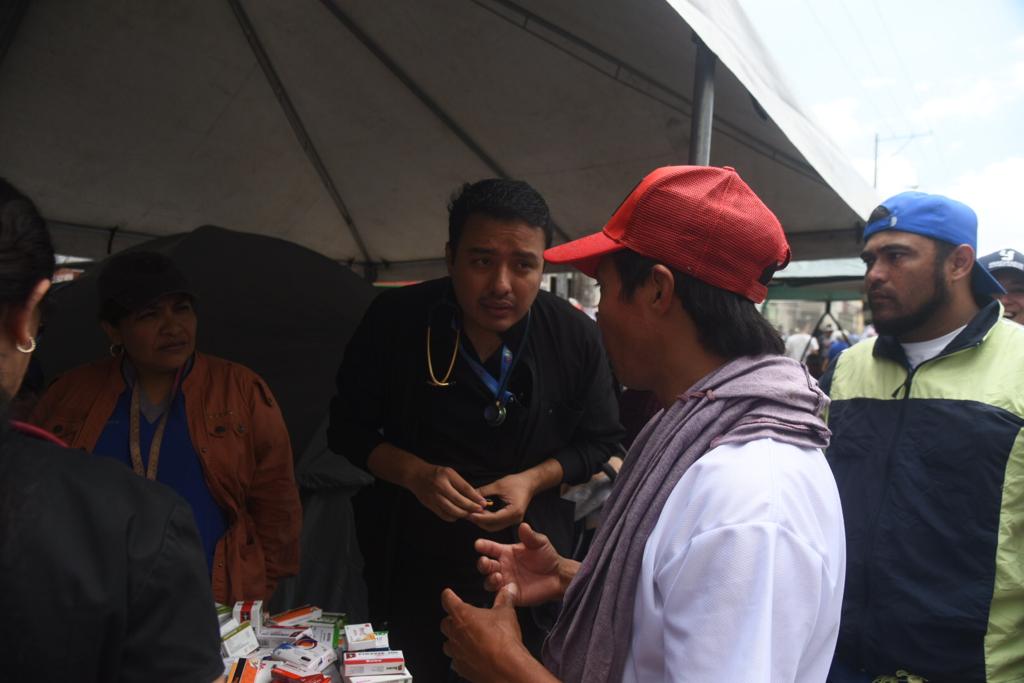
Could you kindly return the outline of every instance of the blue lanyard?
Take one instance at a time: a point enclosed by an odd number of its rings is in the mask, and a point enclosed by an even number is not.
[[[498,403],[504,405],[512,399],[512,393],[507,389],[510,373],[513,363],[513,353],[503,344],[501,350],[500,377],[496,379],[475,359],[460,344],[459,353],[477,376],[484,384]]]
[[[495,401],[484,408],[484,419],[491,427],[497,427],[503,424],[507,415],[506,405],[514,399],[513,395],[508,389],[509,380],[519,360],[525,352],[527,340],[529,336],[532,312],[528,309],[519,353],[514,355],[503,343],[501,349],[500,377],[496,379],[474,358],[467,352],[461,343],[457,343],[459,353],[493,396]],[[457,321],[453,319],[452,324],[453,328],[457,326]]]

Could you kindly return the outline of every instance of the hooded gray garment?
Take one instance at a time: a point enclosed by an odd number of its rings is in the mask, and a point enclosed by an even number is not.
[[[697,459],[720,444],[741,443],[767,438],[800,447],[825,449],[831,435],[821,416],[829,401],[802,364],[781,355],[737,358],[702,378],[672,405],[652,418],[633,444],[605,510],[595,541],[566,593],[560,615],[543,648],[545,666],[565,683],[620,682],[631,643],[634,603],[646,543],[657,522],[665,502],[682,476]]]

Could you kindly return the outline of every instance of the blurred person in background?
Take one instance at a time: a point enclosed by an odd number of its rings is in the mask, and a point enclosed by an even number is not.
[[[170,490],[137,477],[105,459],[91,458],[65,447],[55,436],[33,426],[10,422],[5,414],[0,421],[0,614],[0,639],[4,644],[4,681],[25,678],[45,682],[81,681],[91,683],[161,681],[207,683],[221,679],[223,671],[217,620],[200,542],[189,506]],[[12,396],[17,393],[37,343],[41,302],[49,289],[55,255],[47,229],[32,202],[0,178],[0,411],[6,413]],[[66,637],[55,636],[55,624]]]
[[[1003,249],[978,259],[981,266],[986,268],[1005,290],[1003,294],[999,293],[992,295],[1002,303],[1004,317],[1024,326],[1024,254],[1014,249]]]
[[[814,337],[804,328],[791,334],[786,338],[784,351],[786,356],[800,362],[806,362],[808,355],[815,354],[819,351],[819,345],[818,340]]]
[[[74,369],[56,380],[33,411],[32,421],[58,435],[72,447],[121,462],[140,476],[163,483],[178,492],[191,506],[201,536],[215,598],[222,603],[270,598],[280,578],[298,573],[301,510],[288,432],[276,400],[264,380],[246,367],[196,351],[197,316],[194,297],[186,279],[167,256],[156,252],[134,251],[114,255],[103,266],[98,279],[101,326],[111,342],[111,357]]]

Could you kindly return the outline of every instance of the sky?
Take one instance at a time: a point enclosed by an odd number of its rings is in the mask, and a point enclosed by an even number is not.
[[[870,185],[875,171],[875,134],[879,136],[877,163],[877,186],[880,199],[910,189],[942,194],[967,203],[979,214],[979,255],[1007,247],[1024,250],[1024,222],[1019,207],[1024,200],[1024,0],[738,0],[807,112],[831,137]]]

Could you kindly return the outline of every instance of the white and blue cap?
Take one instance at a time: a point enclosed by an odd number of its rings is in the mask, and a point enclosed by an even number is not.
[[[991,272],[1005,269],[1011,271],[1019,273],[1024,277],[1024,252],[1014,249],[1009,248],[999,250],[978,259],[979,263]]]
[[[896,195],[884,201],[871,215],[885,214],[868,223],[864,231],[864,240],[883,230],[895,230],[917,234],[956,245],[967,244],[977,251],[977,217],[974,211],[965,204],[941,195],[909,191]],[[985,267],[976,260],[972,272],[972,290],[979,295],[1001,294],[1006,292]]]

